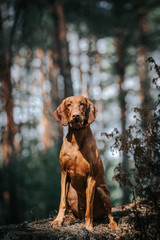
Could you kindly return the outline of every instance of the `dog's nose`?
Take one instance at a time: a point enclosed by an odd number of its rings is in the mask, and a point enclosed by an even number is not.
[[[72,116],[73,119],[79,119],[80,115],[78,113],[74,113]]]

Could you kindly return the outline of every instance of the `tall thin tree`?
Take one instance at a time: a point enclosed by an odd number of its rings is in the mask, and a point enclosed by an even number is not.
[[[139,75],[140,87],[140,96],[142,109],[151,109],[152,102],[150,93],[149,88],[150,90],[150,80],[148,74],[148,69],[146,59],[147,61],[147,54],[149,50],[148,38],[149,28],[147,20],[147,13],[145,5],[145,1],[138,1],[137,4],[137,17],[138,37],[137,56],[137,66]],[[152,116],[152,111],[148,111],[148,116],[150,120]],[[145,122],[142,121],[142,127],[146,126],[145,125]]]
[[[2,140],[2,150],[3,172],[3,191],[4,213],[4,217],[7,223],[11,222],[14,218],[15,222],[17,218],[16,207],[15,205],[16,193],[14,181],[14,171],[16,171],[16,141],[15,136],[18,131],[18,127],[14,121],[14,117],[13,113],[14,109],[14,103],[12,93],[13,87],[12,89],[11,74],[11,54],[10,49],[5,39],[5,31],[2,18],[2,3],[0,6],[0,78],[2,90],[1,92],[2,96],[2,110],[6,116],[6,122],[3,129]],[[13,167],[14,164],[14,169]]]
[[[67,38],[67,25],[66,23],[64,9],[62,0],[54,0],[53,3],[53,13],[55,24],[55,37],[57,49],[58,49],[59,59],[60,72],[64,79],[64,95],[65,97],[72,96],[73,94],[73,89],[72,85],[70,69],[71,69],[69,58],[69,54]]]
[[[114,13],[116,17],[115,30],[115,42],[116,54],[117,58],[116,67],[118,75],[119,95],[119,102],[121,114],[121,129],[123,137],[126,129],[126,103],[125,99],[126,95],[126,91],[124,90],[125,70],[126,66],[125,65],[125,50],[124,46],[125,38],[125,30],[123,25],[122,22],[123,14],[124,16],[123,4],[120,0],[120,2],[114,1]],[[128,173],[129,167],[129,162],[127,156],[127,155],[123,150],[123,159],[122,166],[124,171]],[[130,195],[128,187],[126,186],[123,191],[123,202],[128,204],[129,200],[129,195]]]

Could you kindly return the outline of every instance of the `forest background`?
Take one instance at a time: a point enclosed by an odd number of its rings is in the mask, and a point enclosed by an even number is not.
[[[72,95],[82,95],[88,97],[98,107],[98,115],[95,122],[91,126],[99,147],[104,165],[106,183],[111,191],[112,206],[131,202],[133,197],[129,186],[121,190],[117,182],[112,180],[117,163],[122,162],[123,171],[129,172],[130,168],[134,166],[133,159],[124,152],[120,155],[118,151],[113,153],[110,149],[113,141],[109,142],[103,133],[108,133],[117,128],[123,134],[129,125],[134,124],[136,120],[133,108],[138,107],[152,109],[157,98],[157,90],[151,82],[153,75],[149,70],[147,59],[151,55],[159,65],[160,37],[160,4],[158,0],[135,0],[129,1],[117,0],[92,0],[37,0],[33,1],[29,0],[0,0],[0,87],[1,91],[0,106],[0,137],[1,141],[0,150],[0,224],[14,223],[48,217],[53,217],[58,209],[60,194],[60,169],[58,156],[62,141],[67,129],[60,126],[54,118],[53,112],[63,99]],[[145,122],[142,121],[140,127],[144,128]]]

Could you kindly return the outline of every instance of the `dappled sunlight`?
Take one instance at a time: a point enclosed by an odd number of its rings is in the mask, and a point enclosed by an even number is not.
[[[71,95],[81,95],[88,98],[94,103],[98,110],[97,116],[91,127],[101,154],[105,170],[105,177],[111,192],[111,198],[115,205],[130,200],[129,196],[123,201],[124,192],[121,191],[119,185],[112,180],[115,166],[120,162],[126,164],[127,172],[133,163],[134,158],[126,157],[117,150],[113,151],[113,139],[107,139],[105,133],[109,134],[116,128],[123,134],[128,126],[138,123],[143,130],[146,121],[140,123],[141,113],[137,113],[138,118],[135,117],[134,108],[147,108],[150,112],[150,121],[153,114],[153,109],[160,88],[152,84],[152,78],[160,87],[160,81],[157,77],[157,72],[149,71],[156,68],[146,63],[147,57],[152,55],[159,66],[159,24],[157,24],[160,14],[159,2],[155,0],[155,5],[150,8],[151,1],[140,8],[139,3],[128,3],[100,1],[40,1],[32,3],[16,0],[14,1],[2,1],[0,11],[0,30],[1,34],[0,45],[0,75],[1,81],[0,85],[1,91],[0,110],[0,138],[1,142],[0,169],[2,184],[0,191],[3,201],[0,200],[0,223],[4,224],[43,217],[48,217],[51,211],[58,208],[60,189],[59,181],[60,169],[58,162],[59,152],[62,141],[68,130],[68,126],[62,127],[55,119],[54,112],[63,99]],[[154,114],[160,113],[158,106]],[[31,215],[32,207],[34,210]]]

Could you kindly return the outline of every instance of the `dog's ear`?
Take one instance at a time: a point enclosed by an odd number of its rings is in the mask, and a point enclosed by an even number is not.
[[[55,111],[54,114],[55,118],[64,126],[68,125],[68,119],[67,115],[65,111],[65,100],[63,100],[63,101],[58,107]]]
[[[90,101],[88,100],[90,99],[86,99],[87,101],[87,116],[88,124],[91,124],[95,119],[97,115],[97,111],[98,111],[94,104]]]

